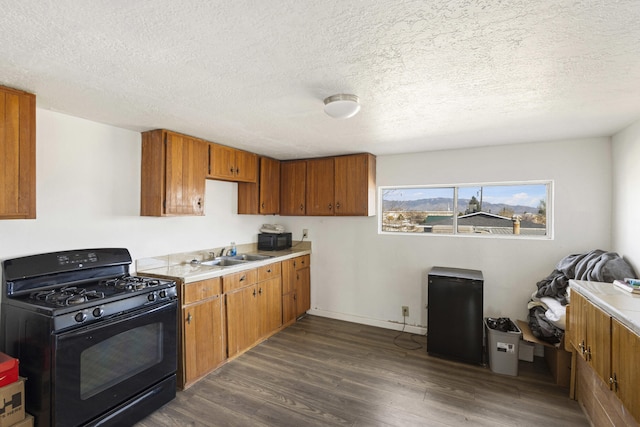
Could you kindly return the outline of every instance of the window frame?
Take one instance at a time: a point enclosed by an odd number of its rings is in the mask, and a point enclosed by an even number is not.
[[[450,184],[408,185],[396,185],[378,186],[378,212],[377,230],[379,235],[397,235],[404,236],[411,235],[424,236],[478,238],[503,239],[546,240],[554,240],[554,180],[525,180],[521,181],[479,182]],[[506,234],[472,233],[462,233],[458,232],[458,193],[460,188],[469,187],[512,186],[519,185],[546,185],[546,235]],[[408,232],[404,231],[383,231],[384,212],[383,211],[384,202],[383,195],[384,191],[392,189],[448,189],[453,188],[453,233]]]

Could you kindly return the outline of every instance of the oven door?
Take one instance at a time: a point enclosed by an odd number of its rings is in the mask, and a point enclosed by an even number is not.
[[[176,326],[177,304],[175,300],[162,305],[145,308],[60,334],[55,339],[53,385],[53,426],[74,426],[83,424],[136,396],[176,372]]]

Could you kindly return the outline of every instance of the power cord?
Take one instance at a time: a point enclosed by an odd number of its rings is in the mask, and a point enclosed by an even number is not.
[[[306,237],[307,236],[303,235],[300,241],[297,241],[299,242],[291,246],[292,248],[297,246],[301,244],[304,240]]]
[[[415,337],[426,337],[426,332],[424,335],[420,334],[409,334],[411,341],[418,346],[412,346],[410,347],[401,345],[397,341],[399,337],[405,333],[406,323],[406,315],[403,315],[403,326],[401,331],[394,337],[393,341],[394,345],[405,350],[418,350],[423,348],[423,345],[419,342],[415,340]]]

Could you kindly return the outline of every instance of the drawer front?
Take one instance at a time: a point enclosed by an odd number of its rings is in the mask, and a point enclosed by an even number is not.
[[[276,262],[278,263],[273,263],[268,265],[257,268],[257,281],[260,282],[274,278],[280,278],[281,274],[281,262]]]
[[[257,274],[256,269],[252,269],[226,275],[222,277],[223,290],[225,293],[230,291],[252,285],[256,283]]]
[[[191,283],[189,283],[184,285],[184,291],[182,303],[184,305],[203,300],[218,295],[220,295],[222,290],[221,281],[219,277],[210,279]]]
[[[310,266],[310,255],[307,254],[299,257],[293,258],[282,262],[286,262],[289,264],[289,268],[293,270],[298,270]]]

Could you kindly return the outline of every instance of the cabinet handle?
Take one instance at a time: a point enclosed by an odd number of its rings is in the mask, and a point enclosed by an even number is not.
[[[192,319],[192,316],[190,312],[189,311],[187,318],[187,323],[190,324]]]
[[[233,174],[234,173],[234,169],[232,166],[230,169],[230,173]]]
[[[239,168],[236,168],[235,170],[236,174],[240,175],[239,174]]]
[[[296,280],[300,280],[299,275],[298,273],[296,276]]]
[[[202,203],[201,199],[199,198],[197,202],[198,207],[201,207]]]
[[[244,275],[238,280],[241,282],[246,280],[246,275]]]
[[[304,205],[302,204],[300,204],[300,211],[303,211],[304,209]]]
[[[338,201],[336,204],[336,209],[340,209],[340,204]]]
[[[331,203],[328,205],[328,209],[331,210],[333,209],[333,205]]]
[[[259,295],[262,295],[262,288],[259,288],[259,293],[258,291]]]
[[[293,267],[295,268],[297,264],[296,265],[296,261],[293,262]]]
[[[578,346],[581,354],[584,355],[585,353],[585,348],[584,339]]]
[[[303,261],[302,259],[301,264],[304,265],[305,263],[304,259]]]
[[[586,355],[585,359],[588,361],[591,361],[592,359],[592,357],[591,350],[590,345],[586,351]]]
[[[264,209],[265,208],[265,204],[263,201],[261,204],[261,208]]]
[[[612,375],[614,376],[609,378],[609,383],[612,387],[615,392],[619,391],[618,390],[618,384],[616,375],[615,373]]]
[[[252,295],[253,293],[254,298],[256,295],[256,290],[254,289]]]
[[[268,268],[267,273],[271,273],[272,271],[273,270],[269,269]]]
[[[297,294],[294,293],[293,298],[294,301],[297,301]]]

